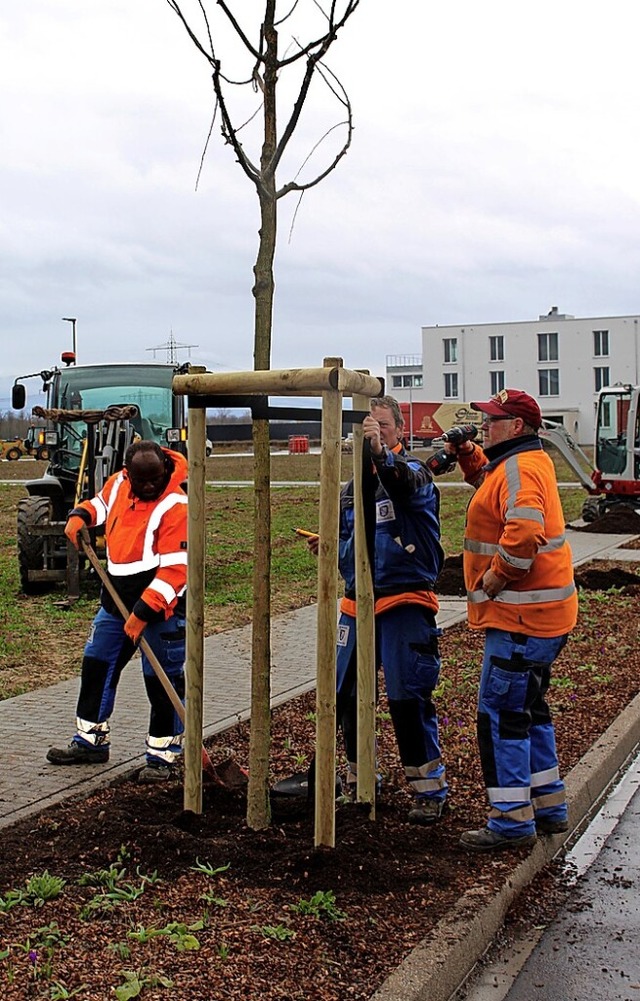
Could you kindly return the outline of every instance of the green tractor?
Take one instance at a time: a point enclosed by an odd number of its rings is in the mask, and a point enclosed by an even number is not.
[[[80,595],[80,568],[77,551],[67,543],[64,530],[69,511],[82,500],[95,495],[109,476],[122,468],[127,447],[137,438],[146,439],[182,452],[186,451],[185,397],[172,394],[173,375],[190,370],[188,365],[149,363],[76,365],[73,352],[62,354],[63,367],[17,377],[12,390],[12,408],[23,410],[26,403],[26,389],[21,380],[39,377],[47,397],[47,407],[33,407],[34,416],[43,421],[42,428],[34,429],[34,448],[37,432],[43,436],[37,447],[45,448],[48,464],[42,477],[24,482],[28,496],[19,500],[17,532],[19,570],[22,589],[28,595],[40,593],[57,582],[66,582],[68,597],[73,600]]]

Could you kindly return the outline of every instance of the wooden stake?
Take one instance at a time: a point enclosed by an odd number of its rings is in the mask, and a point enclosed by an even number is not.
[[[315,822],[315,845],[335,847],[336,720],[336,661],[338,581],[337,576],[340,498],[341,434],[342,394],[334,390],[323,393],[321,445],[319,521],[317,643],[316,736]],[[339,358],[325,358],[324,365],[332,368],[343,363]]]
[[[353,431],[354,510],[355,526],[355,561],[357,614],[356,623],[357,645],[357,704],[358,714],[357,737],[357,801],[370,804],[369,819],[375,819],[375,731],[376,685],[374,599],[372,576],[367,545],[362,488],[363,444],[362,424],[356,424]],[[365,411],[369,409],[369,397],[353,396],[353,406],[355,410]]]
[[[205,527],[205,495],[206,415],[205,408],[191,405],[188,414],[188,439],[189,461],[188,486],[188,539],[186,645],[185,676],[186,684],[185,698],[186,712],[184,746],[184,809],[198,814],[202,814],[202,779],[201,754],[203,730],[204,648]]]

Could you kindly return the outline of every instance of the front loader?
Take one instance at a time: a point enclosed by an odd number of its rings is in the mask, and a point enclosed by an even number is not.
[[[49,451],[48,465],[42,477],[24,482],[28,495],[19,501],[17,531],[18,557],[21,585],[25,594],[37,594],[59,582],[65,582],[69,600],[79,596],[82,564],[74,547],[68,545],[64,530],[69,511],[82,500],[95,495],[109,476],[122,468],[127,447],[135,440],[143,438],[182,452],[186,452],[186,424],[183,398],[172,394],[172,381],[175,374],[189,368],[154,363],[124,364],[74,365],[74,355],[66,353],[61,357],[66,366],[19,377],[13,386],[12,409],[23,410],[26,402],[26,390],[21,380],[40,376],[47,401],[45,407],[35,406],[32,411],[45,428],[43,439]],[[93,531],[92,542],[101,550],[100,532]]]

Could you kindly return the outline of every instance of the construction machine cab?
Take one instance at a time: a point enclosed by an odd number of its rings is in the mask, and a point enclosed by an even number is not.
[[[43,477],[24,483],[29,496],[20,500],[18,508],[18,554],[22,587],[25,593],[36,593],[57,580],[66,580],[69,594],[74,597],[79,593],[79,572],[71,566],[76,554],[70,552],[63,530],[69,511],[82,500],[95,495],[110,475],[122,468],[126,451],[132,441],[140,437],[186,453],[185,399],[172,393],[173,376],[189,367],[158,363],[77,365],[63,358],[66,367],[33,373],[20,379],[40,376],[47,405],[33,407],[33,414],[45,423],[50,460]],[[12,408],[23,409],[26,403],[26,392],[23,384],[17,379],[12,392]]]

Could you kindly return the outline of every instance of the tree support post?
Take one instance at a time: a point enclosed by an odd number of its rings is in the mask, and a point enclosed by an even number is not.
[[[202,814],[202,750],[204,671],[204,639],[205,537],[206,531],[205,502],[206,411],[204,406],[190,399],[188,415],[188,456],[189,462],[188,503],[186,657],[185,667],[186,689],[184,751],[184,809],[198,814]]]
[[[370,805],[369,818],[375,819],[376,755],[375,738],[376,685],[374,598],[372,575],[366,533],[362,484],[363,480],[363,444],[364,438],[361,424],[355,424],[353,431],[353,467],[355,535],[355,569],[357,610],[356,625],[357,649],[357,801]],[[353,409],[360,411],[369,410],[369,397],[353,395]]]
[[[319,518],[319,538],[317,642],[316,741],[315,814],[315,845],[335,847],[336,722],[336,658],[338,581],[337,577],[342,427],[342,392],[333,390],[322,392],[322,414]],[[324,368],[342,366],[342,359],[324,358]]]

